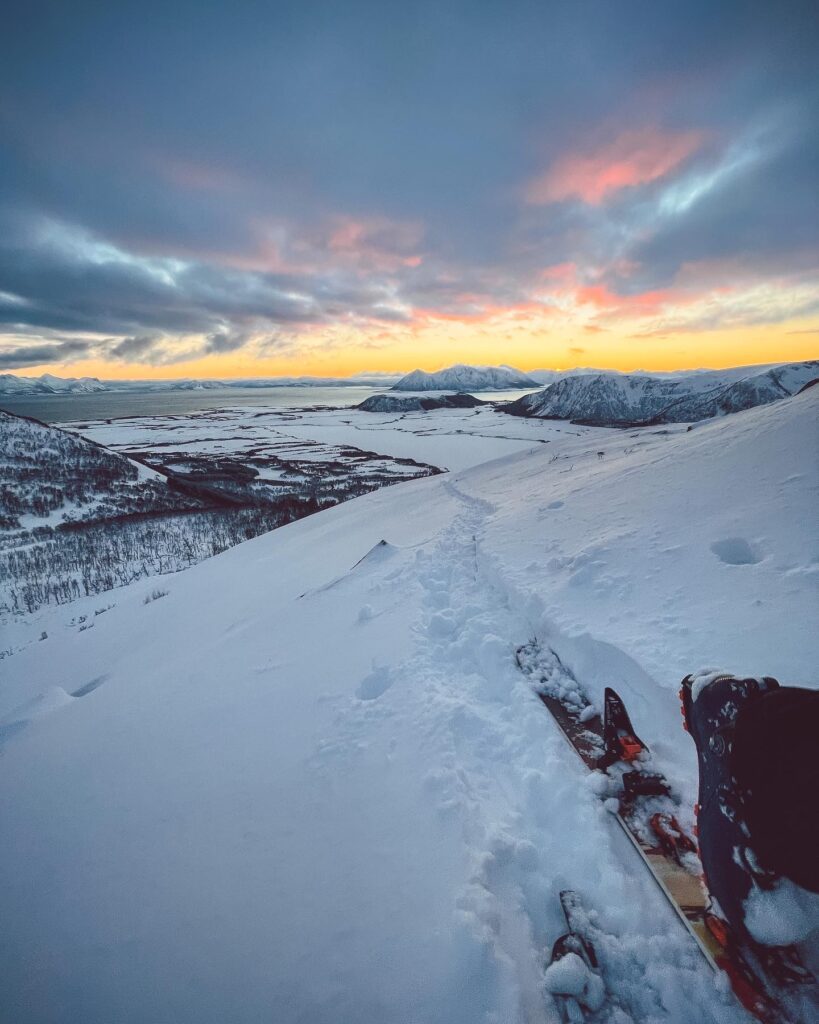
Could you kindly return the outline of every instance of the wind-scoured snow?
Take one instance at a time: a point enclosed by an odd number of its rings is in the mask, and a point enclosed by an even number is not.
[[[544,980],[543,959],[563,929],[559,890],[575,888],[593,913],[602,978],[617,1000],[600,1011],[608,1022],[739,1024],[749,1019],[704,962],[594,792],[596,788],[515,665],[515,649],[532,637],[549,646],[598,704],[607,683],[622,693],[637,731],[682,797],[681,817],[689,824],[696,791],[696,752],[682,725],[676,692],[681,676],[703,664],[815,687],[818,556],[816,525],[819,390],[683,431],[569,431],[474,468],[383,489],[284,527],[164,580],[159,600],[149,579],[110,594],[39,612],[14,626],[19,652],[4,659],[0,699],[0,909],[5,947],[0,966],[0,1017],[22,1024],[189,1022],[540,1024],[560,1020]],[[744,538],[758,557],[753,563],[726,563],[711,547],[725,538]]]
[[[430,373],[419,369],[415,370],[403,377],[391,387],[393,391],[423,392],[428,391],[448,391],[463,392],[534,388],[539,384],[523,372],[512,367],[504,366],[492,367],[457,364],[451,367]]]
[[[503,410],[514,415],[563,419],[598,425],[627,425],[641,423],[670,423],[691,422],[735,412],[776,401],[794,394],[811,381],[819,378],[819,359],[769,368],[737,378],[735,370],[694,373],[682,376],[659,376],[618,374],[610,372],[567,376],[551,384],[542,391],[522,397]]]

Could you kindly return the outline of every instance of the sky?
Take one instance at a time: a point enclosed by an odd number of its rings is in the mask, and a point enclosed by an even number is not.
[[[0,371],[108,377],[226,377],[404,371],[463,362],[541,367],[599,366],[660,370],[806,359],[819,354],[819,9],[813,0],[604,1],[266,2],[29,0],[6,11],[0,41]]]

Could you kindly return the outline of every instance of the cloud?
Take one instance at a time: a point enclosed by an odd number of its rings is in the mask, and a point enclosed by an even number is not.
[[[11,370],[55,362],[72,361],[87,357],[91,352],[94,346],[86,342],[67,339],[49,344],[20,345],[12,347],[0,343],[0,370]]]
[[[291,273],[266,273],[166,257],[145,257],[127,251],[73,224],[18,216],[5,221],[6,230],[0,237],[0,274],[5,286],[0,297],[0,321],[10,329],[61,332],[96,332],[120,336],[99,350],[114,359],[167,360],[169,338],[200,335],[202,354],[236,351],[262,332],[274,333],[277,328],[308,329],[346,320],[377,323],[407,321],[410,312],[401,303],[393,283],[383,278],[333,266]]]
[[[355,263],[376,270],[393,271],[401,267],[419,267],[423,260],[419,251],[424,232],[422,224],[392,221],[386,218],[374,218],[367,220],[358,220],[347,217],[336,217],[326,241],[326,249],[336,258],[352,258]]]
[[[642,325],[635,335],[658,336],[673,333],[706,331],[718,328],[730,328],[781,323],[788,318],[814,316],[819,313],[819,282],[799,283],[781,281],[777,282],[764,282],[733,292],[719,292],[691,297],[687,303],[677,305],[670,303],[654,315],[644,316]]]
[[[223,6],[179,0],[172,13],[156,0],[120,0],[115,18],[78,17],[71,4],[49,4],[48,32],[28,4],[15,5],[0,36],[0,197],[0,334],[9,357],[60,360],[92,357],[165,364],[188,355],[295,351],[301,346],[384,344],[432,323],[440,333],[459,322],[487,336],[547,317],[589,333],[630,320],[651,320],[694,299],[710,302],[706,319],[738,316],[725,292],[794,279],[819,267],[815,58],[819,29],[811,3],[794,0],[785,18],[775,5],[725,0],[715,18],[713,3],[623,5],[600,0],[584,4],[443,4],[428,0],[400,7],[358,0],[322,7],[320,16],[303,4]],[[804,305],[789,285],[773,315],[786,319]]]
[[[205,354],[215,353],[220,354],[234,351],[245,346],[253,335],[253,331],[245,329],[239,330],[224,326],[211,332],[205,337],[203,348]]]
[[[151,354],[155,353],[162,340],[161,336],[151,335],[145,335],[134,337],[126,337],[119,340],[109,339],[105,351],[109,358],[126,362],[135,362],[148,361]]]
[[[672,189],[673,201],[662,195],[650,218],[634,232],[624,253],[638,270],[632,276],[635,287],[654,287],[673,278],[687,266],[711,266],[711,286],[730,282],[724,271],[739,266],[760,276],[780,276],[786,273],[819,269],[819,240],[814,225],[819,222],[819,193],[814,185],[819,177],[819,139],[813,129],[815,114],[807,104],[765,116],[760,125],[750,128],[712,168],[702,166]],[[721,280],[713,278],[721,269],[723,273]]]
[[[525,189],[526,201],[534,205],[547,204],[577,198],[591,205],[599,205],[624,188],[650,183],[664,177],[697,150],[703,142],[703,133],[696,131],[669,133],[653,128],[625,131],[610,142],[592,151],[566,154],[559,157],[544,174],[529,182]]]

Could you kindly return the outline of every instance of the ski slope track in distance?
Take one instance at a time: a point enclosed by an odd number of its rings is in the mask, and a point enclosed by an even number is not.
[[[569,434],[477,466],[376,491],[249,541],[171,577],[151,580],[40,612],[13,626],[21,642],[0,664],[0,919],[0,1018],[20,1024],[223,1023],[342,1024],[554,1024],[560,1011],[544,984],[544,959],[565,927],[558,894],[576,889],[593,918],[601,974],[611,997],[592,1020],[614,1024],[746,1024],[750,1019],[700,956],[515,663],[515,650],[534,637],[552,649],[599,707],[606,685],[617,688],[656,764],[682,798],[681,821],[689,827],[696,788],[695,748],[682,729],[676,692],[681,676],[706,664],[816,687],[815,633],[819,547],[816,527],[819,388],[686,430]]]

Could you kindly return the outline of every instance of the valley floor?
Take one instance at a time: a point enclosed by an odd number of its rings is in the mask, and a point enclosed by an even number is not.
[[[18,1022],[196,1022],[531,1024],[559,1019],[542,983],[542,955],[561,930],[558,890],[575,887],[598,914],[603,972],[618,1000],[601,1021],[737,1023],[747,1019],[702,963],[515,664],[514,649],[534,636],[554,649],[598,702],[607,683],[621,690],[638,730],[690,809],[697,785],[693,745],[681,728],[676,692],[681,675],[707,664],[815,687],[819,565],[817,433],[819,388],[798,397],[686,430],[628,433],[572,428],[527,444],[514,420],[518,448],[488,462],[372,493],[255,539],[172,577],[155,579],[38,614],[17,627],[18,652],[3,661],[0,689],[0,918],[0,1017]],[[442,464],[417,448],[412,458]]]

